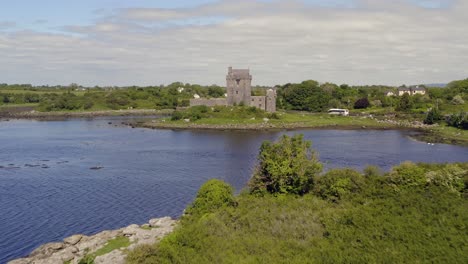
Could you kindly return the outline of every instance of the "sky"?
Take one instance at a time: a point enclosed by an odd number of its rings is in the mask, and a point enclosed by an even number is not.
[[[175,82],[224,85],[228,66],[251,69],[254,85],[275,85],[312,79],[322,82],[344,83],[353,85],[370,84],[400,85],[404,84],[443,83],[468,77],[468,1],[464,0],[172,0],[86,0],[74,1],[52,0],[0,0],[0,83],[30,83],[36,85],[51,85],[76,83],[87,86],[159,85]]]

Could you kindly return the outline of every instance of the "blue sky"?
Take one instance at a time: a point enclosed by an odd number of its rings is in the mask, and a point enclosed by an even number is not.
[[[21,29],[33,29],[37,30],[54,31],[58,28],[68,25],[88,25],[98,18],[100,13],[109,13],[116,9],[140,7],[145,8],[174,8],[191,7],[216,1],[214,0],[114,0],[86,0],[74,1],[52,0],[43,0],[39,1],[33,0],[16,0],[12,1],[5,1],[1,3],[0,14],[2,20],[15,22]]]
[[[224,84],[225,69],[230,65],[237,67],[250,67],[254,75],[254,83],[265,85],[314,79],[324,82],[359,84],[389,84],[393,85],[443,82],[468,77],[464,69],[468,69],[468,15],[468,1],[462,0],[214,0],[86,0],[74,1],[52,0],[13,0],[0,3],[0,67],[0,83],[66,84],[77,83],[88,85],[143,85],[167,83],[178,81],[207,84]]]
[[[5,1],[1,4],[0,13],[1,20],[13,22],[21,29],[29,29],[47,31],[55,31],[63,26],[70,25],[87,25],[99,18],[99,15],[110,13],[117,9],[130,8],[188,8],[216,2],[218,0],[86,0],[74,1],[52,0],[16,0],[12,1]],[[314,6],[330,6],[347,7],[351,8],[355,7],[360,0],[302,0],[307,4]],[[422,7],[431,8],[444,8],[449,6],[455,1],[451,0],[406,0]],[[276,0],[260,0],[263,2],[271,2]]]

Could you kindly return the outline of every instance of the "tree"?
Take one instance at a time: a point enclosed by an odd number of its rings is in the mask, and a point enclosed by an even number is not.
[[[438,121],[442,120],[442,116],[438,108],[432,108],[427,114],[423,122],[426,124],[431,125],[438,122]]]
[[[303,135],[297,135],[290,137],[284,134],[277,143],[266,141],[262,144],[258,158],[259,163],[252,178],[249,183],[250,191],[255,194],[261,194],[266,192],[276,194],[295,194],[302,195],[309,192],[313,186],[314,176],[321,172],[322,168],[322,164],[317,159],[315,154],[311,149],[311,142],[303,140]]]
[[[452,100],[451,103],[454,105],[463,105],[465,102],[460,95],[456,95]]]
[[[223,97],[226,92],[225,89],[222,88],[218,86],[211,86],[209,87],[208,88],[208,95],[211,97],[217,98],[219,97]]]
[[[407,93],[406,93],[401,96],[399,101],[398,103],[397,110],[400,111],[407,111],[411,109],[412,108],[412,104],[410,99],[410,95]]]
[[[370,106],[370,102],[369,102],[368,98],[360,98],[362,99],[358,99],[354,104],[354,108],[357,109],[364,109],[369,107]]]

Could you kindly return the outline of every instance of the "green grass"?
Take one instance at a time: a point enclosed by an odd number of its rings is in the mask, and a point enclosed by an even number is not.
[[[442,114],[452,114],[462,112],[468,112],[468,103],[464,103],[466,104],[461,105],[445,104],[440,106],[440,107]]]
[[[317,114],[297,112],[280,112],[275,113],[275,118],[270,117],[270,114],[266,113],[255,113],[244,115],[236,114],[237,110],[229,111],[232,108],[227,107],[219,112],[210,112],[198,120],[191,120],[189,123],[182,120],[171,121],[166,119],[164,123],[158,123],[173,126],[187,127],[193,124],[200,125],[210,125],[214,126],[231,125],[259,125],[266,123],[273,127],[284,128],[282,127],[291,128],[297,127],[306,128],[334,127],[353,128],[360,128],[364,127],[373,128],[388,128],[395,125],[380,123],[373,119],[364,117],[340,116],[325,114]],[[264,122],[264,118],[268,118],[268,122]]]
[[[22,104],[0,104],[0,108],[7,108],[24,107],[34,107],[38,106],[38,103],[26,103]]]
[[[425,141],[425,142],[438,143],[456,144],[461,145],[468,146],[468,130],[459,129],[454,127],[447,126],[442,124],[442,125],[429,128],[430,129],[425,129],[423,133],[414,137],[418,138],[417,139]]]
[[[108,241],[106,245],[99,249],[95,252],[91,254],[86,255],[79,263],[82,264],[93,264],[96,257],[104,255],[111,252],[111,251],[119,249],[128,247],[130,244],[129,238],[122,236],[121,236],[114,239]]]

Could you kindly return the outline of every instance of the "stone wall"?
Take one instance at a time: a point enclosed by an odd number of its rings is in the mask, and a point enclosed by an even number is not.
[[[264,110],[266,109],[265,98],[265,96],[251,96],[250,106],[251,106]]]
[[[210,107],[219,105],[222,106],[227,106],[227,102],[226,98],[213,98],[209,99],[205,98],[199,98],[197,99],[190,99],[190,104],[191,108],[193,106],[205,105]]]

